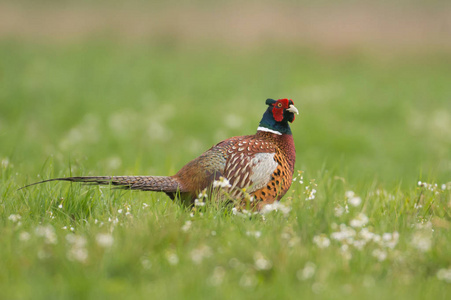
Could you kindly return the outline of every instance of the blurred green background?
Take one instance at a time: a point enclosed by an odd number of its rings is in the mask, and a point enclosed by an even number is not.
[[[336,170],[352,182],[376,182],[390,186],[415,184],[418,179],[446,182],[451,176],[451,70],[450,7],[447,1],[402,1],[392,4],[366,1],[318,2],[301,1],[225,2],[191,1],[156,3],[141,1],[48,1],[2,1],[0,7],[0,156],[17,167],[18,185],[35,180],[37,176],[69,175],[71,166],[73,175],[100,174],[150,174],[169,175],[218,141],[234,135],[253,134],[263,113],[265,98],[292,98],[302,114],[292,123],[298,157],[296,168],[313,173],[323,168]]]
[[[450,294],[451,202],[451,7],[449,1],[312,1],[129,1],[39,1],[0,1],[0,252],[0,299],[59,299],[140,298],[177,299],[224,298],[421,299],[445,299]],[[243,218],[215,202],[190,210],[169,200],[164,194],[122,191],[63,183],[51,183],[16,191],[25,184],[57,176],[106,175],[169,175],[216,143],[231,136],[254,134],[266,106],[263,102],[268,98],[292,98],[300,112],[292,126],[297,152],[296,170],[304,171],[281,202],[285,210]],[[417,186],[419,180],[438,185]]]

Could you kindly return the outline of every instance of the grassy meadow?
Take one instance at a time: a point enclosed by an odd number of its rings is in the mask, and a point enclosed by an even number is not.
[[[370,51],[359,50],[342,53],[319,52],[298,46],[274,47],[269,43],[257,48],[241,49],[211,45],[185,48],[172,42],[127,44],[105,40],[58,44],[35,43],[11,39],[0,42],[0,299],[197,299],[202,298],[267,299],[446,299],[451,292],[451,56],[445,52],[418,54],[389,53],[375,55]],[[265,109],[264,100],[268,98],[292,98],[300,113],[292,125],[297,152],[296,177],[290,190],[278,206],[259,214],[237,213],[207,198],[206,205],[190,209],[179,205],[160,193],[125,191],[66,183],[48,183],[21,190],[16,189],[29,183],[54,177],[93,175],[171,175],[187,162],[226,137],[254,133]]]

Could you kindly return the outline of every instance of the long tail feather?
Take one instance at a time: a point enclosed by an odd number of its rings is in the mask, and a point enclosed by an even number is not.
[[[170,193],[174,193],[181,190],[181,187],[175,178],[167,176],[86,176],[82,177],[74,177],[54,178],[30,184],[19,189],[23,189],[35,185],[47,182],[58,181],[62,181],[79,182],[89,184],[110,185],[114,185],[120,188],[129,189],[148,191],[158,191]]]

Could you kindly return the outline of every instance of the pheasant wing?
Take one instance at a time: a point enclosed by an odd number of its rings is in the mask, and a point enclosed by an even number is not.
[[[236,197],[240,196],[242,189],[246,189],[246,192],[251,193],[266,186],[271,179],[272,175],[279,165],[274,158],[276,151],[275,146],[270,142],[258,140],[241,140],[234,144],[229,151],[230,155],[227,161],[224,171],[224,177],[228,179],[231,185],[230,191],[232,196]]]

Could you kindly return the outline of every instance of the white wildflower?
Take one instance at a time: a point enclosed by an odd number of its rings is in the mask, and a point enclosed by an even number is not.
[[[389,248],[394,249],[397,244],[399,240],[399,233],[396,231],[392,233],[384,233],[382,236],[381,240],[382,245]]]
[[[213,187],[216,188],[216,187],[225,188],[230,188],[231,186],[229,180],[221,176],[219,179],[220,180],[215,180],[213,183]]]
[[[432,227],[432,223],[429,221],[425,223],[419,223],[415,225],[416,228],[420,230],[431,231],[433,231]]]
[[[71,233],[66,235],[66,241],[70,244],[74,245],[78,247],[83,247],[85,246],[87,242],[85,237],[77,235]]]
[[[272,268],[272,262],[263,255],[262,253],[258,252],[254,254],[254,260],[255,268],[258,270],[268,270]]]
[[[310,198],[314,199],[315,197],[315,193],[316,195],[317,190],[313,188],[311,191],[311,195]]]
[[[47,213],[49,214],[51,219],[55,219],[55,216],[54,216],[52,211],[48,211]]]
[[[298,237],[291,237],[293,238],[289,239],[287,244],[289,247],[293,247],[298,244],[300,244],[301,239]]]
[[[38,225],[35,230],[35,234],[40,237],[43,237],[45,241],[45,243],[50,244],[56,244],[57,242],[57,236],[56,236],[54,228],[50,225],[44,225],[46,226]]]
[[[352,244],[355,248],[361,251],[364,247],[366,245],[366,241],[364,240],[355,240]]]
[[[72,261],[77,261],[83,263],[87,261],[88,256],[88,252],[86,248],[85,248],[87,240],[82,236],[77,235],[73,234],[69,234],[67,235],[66,236],[66,240],[71,246],[67,253],[67,258]]]
[[[248,236],[252,236],[256,238],[259,238],[261,235],[261,231],[247,231],[246,234]]]
[[[203,202],[202,198],[201,200],[197,199],[195,199],[194,204],[196,206],[206,206],[204,205],[207,203]]]
[[[58,205],[58,208],[62,209],[63,208],[63,204],[62,203]]]
[[[422,187],[430,191],[434,191],[437,195],[438,193],[437,188],[438,190],[438,185],[436,182],[435,184],[424,182],[419,181],[418,184],[418,186]]]
[[[362,228],[359,233],[359,236],[365,240],[366,242],[372,241],[375,236],[375,234],[369,231],[370,230],[366,228]]]
[[[291,207],[288,206],[277,201],[275,201],[275,202],[271,204],[267,204],[261,209],[260,213],[264,215],[273,211],[279,211],[283,213],[285,215],[289,215],[287,214],[291,211]]]
[[[8,220],[13,221],[11,222],[16,223],[20,221],[21,217],[19,214],[11,214],[8,218]]]
[[[345,193],[345,197],[349,199],[350,198],[354,197],[355,195],[354,191],[353,191],[349,190],[351,191],[346,191]]]
[[[120,215],[123,211],[123,209],[120,209],[117,211]]]
[[[340,231],[334,232],[331,234],[331,238],[338,241],[344,241],[348,243],[353,243],[354,239],[355,235],[356,237],[356,232],[353,228],[349,227],[344,224],[340,224]]]
[[[114,224],[115,225],[119,223],[119,219],[117,217],[113,219],[110,217],[108,219],[109,222]]]
[[[378,234],[374,234],[374,236],[372,238],[374,242],[380,244],[382,240],[381,236]]]
[[[187,220],[181,228],[181,229],[183,232],[187,232],[191,227],[192,223],[192,221],[188,220]]]
[[[451,268],[447,269],[440,269],[437,273],[436,275],[438,279],[444,281],[448,283],[451,283]]]
[[[368,217],[364,214],[363,213],[359,213],[357,216],[357,217],[350,221],[350,225],[353,227],[361,227],[365,226],[368,222],[369,221]]]
[[[19,236],[19,240],[23,242],[28,241],[31,237],[31,236],[28,232],[24,231],[20,233]]]
[[[289,232],[285,231],[281,233],[281,238],[287,240],[291,238],[292,234]],[[247,234],[249,233],[248,231]]]
[[[207,189],[206,188],[204,189],[199,193],[198,198],[199,199],[203,199],[208,197],[207,193]]]
[[[411,242],[413,246],[422,252],[426,252],[430,250],[432,246],[432,234],[433,233],[422,230],[418,231],[416,231],[413,235]]]
[[[382,239],[385,243],[385,241],[390,241],[392,238],[392,234],[390,233],[385,233],[382,235]]]
[[[325,248],[329,247],[330,243],[330,241],[325,234],[320,234],[322,235],[318,235],[314,236],[313,241],[319,248]]]
[[[299,280],[307,280],[313,277],[316,271],[316,266],[315,264],[311,262],[307,262],[304,267],[303,269],[297,271],[296,275]]]
[[[141,257],[140,262],[141,260],[141,264],[144,269],[149,270],[151,268],[152,264],[148,258],[146,257]]]
[[[209,280],[210,284],[214,286],[218,286],[222,283],[226,273],[225,269],[223,267],[217,266],[213,271],[213,273]]]
[[[148,207],[150,206],[146,203],[142,203],[143,210],[144,209]]]
[[[241,217],[246,218],[250,217],[259,213],[259,212],[254,211],[249,211],[245,209],[240,209],[235,207],[231,209],[233,210],[232,211],[233,215],[236,215]],[[261,210],[260,212],[261,213]]]
[[[309,189],[309,186],[306,187],[307,195],[306,201],[310,201],[315,199],[317,190],[314,188],[313,187],[310,191]]]
[[[169,264],[172,265],[177,265],[179,263],[179,259],[176,253],[175,253],[171,251],[166,253],[166,258]]]
[[[86,248],[81,248],[73,247],[68,251],[67,256],[67,258],[72,261],[77,261],[83,263],[87,261],[88,256],[88,252]]]
[[[356,196],[354,191],[347,191],[345,192],[345,196],[347,199],[347,203],[348,203],[353,206],[356,207],[360,205],[362,201],[360,197]]]
[[[375,249],[374,251],[373,249],[372,256],[375,257],[379,262],[384,261],[387,257],[387,252],[383,250],[379,249]]]
[[[100,233],[96,235],[96,241],[98,245],[104,248],[109,248],[113,245],[114,241],[113,235],[109,234]]]
[[[10,162],[8,158],[3,158],[1,161],[1,167],[6,169],[10,164]]]
[[[205,245],[204,245],[192,250],[191,253],[190,253],[192,261],[196,264],[200,264],[204,258],[210,257],[212,254],[211,248]]]
[[[347,244],[343,244],[340,248],[341,253],[344,259],[349,260],[352,258],[352,255],[350,251],[349,250],[349,246]]]
[[[356,207],[360,205],[362,201],[360,197],[353,197],[348,199],[348,203],[353,206]]]
[[[341,205],[337,205],[334,209],[334,214],[336,217],[340,217],[345,211],[345,210]]]

